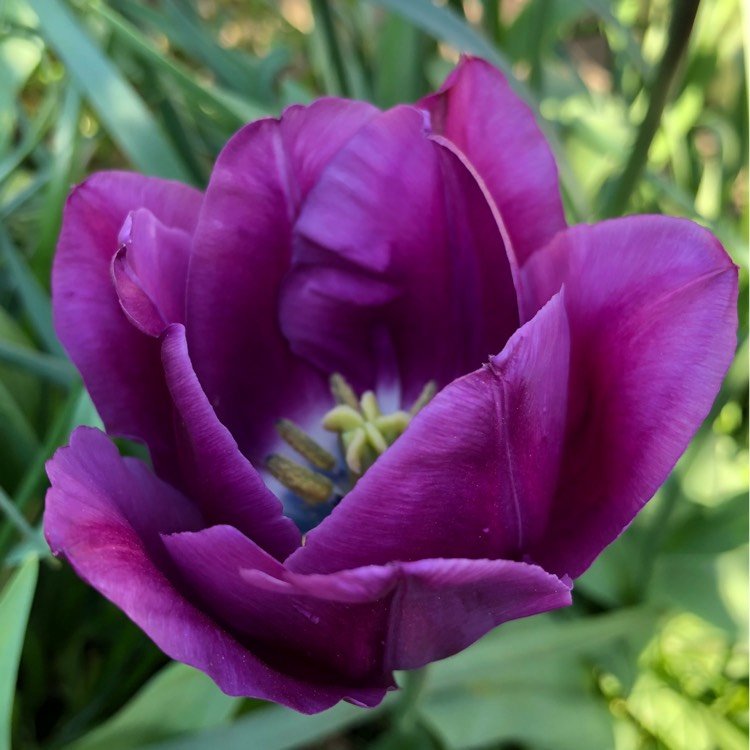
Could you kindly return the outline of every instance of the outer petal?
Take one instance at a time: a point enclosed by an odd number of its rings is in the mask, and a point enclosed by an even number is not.
[[[121,458],[103,433],[82,427],[73,434],[70,447],[61,449],[47,466],[53,486],[48,494],[44,529],[53,552],[66,556],[79,575],[122,609],[170,656],[207,672],[228,694],[253,696],[276,701],[308,713],[326,709],[343,698],[340,690],[283,674],[250,652],[236,635],[232,634],[183,597],[184,581],[177,588],[173,582],[174,567],[165,555],[159,534],[197,527],[200,521],[196,510],[184,497],[150,473],[140,462]],[[385,689],[363,689],[350,697],[370,706],[380,702]]]
[[[229,431],[220,423],[199,384],[188,355],[184,326],[174,325],[168,328],[163,337],[162,354],[167,384],[176,410],[175,422],[182,470],[192,498],[196,500],[209,524],[227,523],[234,526],[274,557],[283,559],[300,545],[300,534],[293,522],[282,514],[282,504],[267,487],[254,468],[239,450]]]
[[[299,575],[288,572],[230,527],[214,527],[200,532],[177,534],[165,538],[165,544],[193,589],[200,594],[215,617],[251,638],[265,659],[295,673],[309,670],[309,679],[355,685],[364,681],[373,687],[390,685],[392,669],[411,669],[456,653],[502,622],[570,604],[570,581],[556,578],[536,566],[503,560],[428,560],[359,568],[326,575]]]
[[[104,172],[91,177],[72,192],[66,205],[52,278],[55,327],[64,346],[79,371],[109,432],[145,440],[158,470],[174,477],[171,409],[162,374],[158,343],[132,326],[121,309],[110,275],[111,261],[118,249],[118,234],[130,212],[145,206],[164,227],[182,230],[187,238],[192,233],[201,202],[201,193],[178,183],[121,172]]]
[[[376,387],[376,374],[383,368],[376,339],[384,334],[391,340],[405,403],[417,396],[427,380],[435,379],[442,385],[467,372],[491,352],[499,350],[518,324],[515,290],[499,227],[473,175],[455,154],[428,138],[423,113],[411,107],[398,107],[371,119],[330,162],[311,192],[297,221],[293,268],[284,283],[280,309],[281,325],[294,350],[327,372],[342,371],[359,390]]]
[[[563,284],[571,334],[571,367],[568,420],[562,473],[546,532],[530,550],[532,560],[559,574],[580,575],[604,547],[616,538],[665,479],[710,408],[731,361],[736,342],[737,271],[712,234],[689,221],[665,217],[629,217],[592,226],[575,227],[562,234],[523,269],[527,317]]]
[[[404,563],[392,563],[386,566],[370,566],[324,575],[303,575],[287,573],[278,579],[261,570],[243,570],[243,577],[261,588],[293,596],[308,595],[322,600],[346,603],[350,606],[377,601],[388,613],[385,633],[382,637],[385,645],[383,670],[413,669],[461,651],[496,626],[504,622],[570,605],[571,579],[559,579],[534,565],[504,560],[428,559]]]
[[[365,565],[435,557],[456,558],[523,559],[524,551],[544,533],[548,508],[557,481],[565,417],[569,343],[564,307],[559,295],[513,336],[502,353],[492,359],[486,367],[449,385],[416,417],[403,436],[381,456],[325,521],[307,535],[306,545],[293,554],[287,564],[292,571],[303,573],[325,573]]]
[[[226,145],[216,164],[201,213],[189,271],[187,328],[192,361],[207,395],[219,417],[237,439],[245,455],[261,460],[274,436],[273,421],[281,416],[298,420],[306,428],[305,413],[318,402],[330,399],[325,379],[291,353],[278,325],[278,287],[291,262],[291,228],[303,199],[325,164],[377,110],[364,103],[325,99],[306,108],[291,107],[280,120],[261,120],[245,127]]]
[[[378,701],[394,682],[388,670],[383,670],[383,635],[387,612],[373,603],[389,591],[381,586],[371,600],[345,604],[318,600],[307,591],[295,592],[292,596],[255,585],[244,577],[243,571],[253,571],[274,581],[284,576],[284,567],[231,527],[217,526],[196,533],[174,534],[163,540],[182,575],[212,616],[253,646],[254,653],[283,672],[338,691],[341,697],[354,697],[364,689],[380,692]]]
[[[429,111],[434,132],[451,140],[468,158],[485,182],[497,206],[511,241],[512,251],[521,265],[566,225],[559,190],[557,170],[553,155],[528,106],[519,99],[501,73],[485,61],[465,56],[448,78],[439,92],[424,99],[417,105]]]

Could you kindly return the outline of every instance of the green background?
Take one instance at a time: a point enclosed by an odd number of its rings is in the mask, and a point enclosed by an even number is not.
[[[748,130],[743,7],[735,0],[524,0],[431,2],[427,0],[285,0],[281,2],[4,0],[0,5],[0,677],[0,748],[98,750],[137,748],[277,750],[284,748],[486,748],[558,750],[741,750],[747,746],[748,345],[747,340]],[[430,667],[419,695],[403,691],[372,712],[345,704],[312,718],[257,701],[225,697],[200,672],[169,662],[122,614],[49,556],[40,529],[46,479],[42,464],[78,424],[98,424],[98,417],[51,329],[49,275],[64,199],[71,185],[99,168],[122,167],[205,186],[214,158],[227,138],[247,121],[327,93],[371,100],[382,107],[414,100],[438,86],[462,49],[486,57],[514,79],[517,92],[534,108],[557,157],[569,221],[575,224],[622,213],[653,212],[687,216],[713,229],[742,271],[738,355],[710,415],[672,476],[633,525],[577,583],[573,608],[503,626],[464,653]]]

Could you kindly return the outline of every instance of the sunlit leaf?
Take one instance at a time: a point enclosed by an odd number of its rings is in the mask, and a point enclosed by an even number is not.
[[[28,617],[35,589],[38,570],[38,559],[31,555],[6,584],[0,596],[0,750],[11,750],[11,722],[17,671]]]

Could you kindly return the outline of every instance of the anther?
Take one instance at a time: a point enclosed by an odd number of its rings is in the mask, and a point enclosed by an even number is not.
[[[406,430],[412,418],[407,412],[400,410],[393,413],[379,416],[374,420],[374,424],[389,444],[391,443]]]
[[[305,501],[312,504],[319,504],[325,502],[331,497],[333,490],[333,483],[326,477],[298,464],[292,460],[278,454],[271,454],[266,459],[266,465],[270,473],[283,485],[292,491]]]
[[[378,455],[382,455],[388,447],[388,444],[384,437],[374,424],[371,422],[366,422],[363,429],[364,429],[369,443]]]
[[[362,394],[360,401],[360,409],[362,413],[367,421],[372,421],[382,414],[381,413],[374,391],[367,391]]]
[[[337,404],[341,404],[346,405],[357,411],[359,410],[359,404],[355,392],[351,386],[342,375],[338,373],[334,373],[330,378],[329,382],[331,392]]]
[[[356,428],[349,438],[346,448],[345,459],[348,466],[355,474],[361,474],[363,468],[362,461],[367,442],[367,435],[363,427]]]
[[[327,430],[335,432],[345,432],[360,427],[363,423],[363,419],[360,413],[348,405],[342,404],[335,407],[325,414],[322,421],[322,426]]]
[[[304,432],[298,425],[287,419],[281,419],[276,422],[275,427],[278,433],[287,444],[315,467],[329,471],[333,469],[336,463],[335,457]]]

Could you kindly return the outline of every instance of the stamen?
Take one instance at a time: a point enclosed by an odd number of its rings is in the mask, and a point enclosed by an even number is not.
[[[374,424],[389,444],[393,443],[397,437],[401,435],[407,428],[411,420],[411,415],[404,411],[400,410],[391,414],[381,415],[374,420]]]
[[[354,473],[361,474],[363,469],[362,462],[363,457],[367,444],[367,435],[363,427],[358,427],[352,432],[350,438],[348,435],[348,444],[346,447],[345,459],[348,466]]]
[[[366,422],[364,425],[364,429],[369,443],[378,455],[382,455],[388,447],[388,444],[384,437],[374,424],[373,422]]]
[[[382,414],[381,413],[375,393],[372,391],[367,391],[362,394],[360,401],[360,409],[365,418],[366,421],[372,421]]]
[[[426,383],[417,399],[414,403],[409,412],[412,417],[416,415],[419,411],[427,405],[437,393],[437,385],[436,381],[432,380]]]
[[[287,419],[281,419],[276,422],[275,427],[282,439],[300,455],[316,467],[328,471],[332,470],[336,463],[336,458],[309,436],[295,423]]]
[[[338,373],[334,373],[330,378],[329,382],[331,391],[337,404],[346,405],[357,411],[359,410],[359,403],[355,393],[350,385],[342,375]]]
[[[356,428],[362,426],[363,420],[361,414],[350,406],[341,404],[335,407],[325,414],[321,423],[325,429],[334,432],[345,432]]]
[[[280,483],[295,493],[302,499],[312,504],[319,504],[325,502],[330,498],[333,491],[333,484],[330,479],[307,468],[279,454],[270,454],[265,461],[269,471]]]

